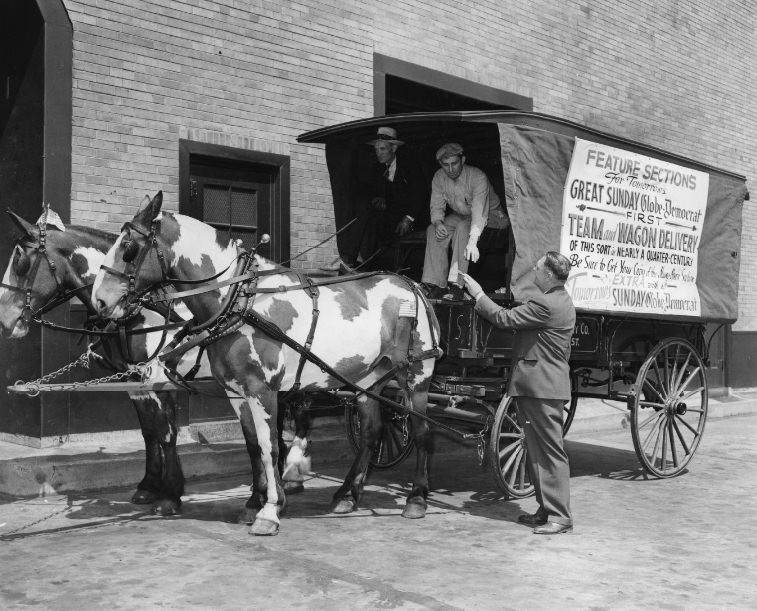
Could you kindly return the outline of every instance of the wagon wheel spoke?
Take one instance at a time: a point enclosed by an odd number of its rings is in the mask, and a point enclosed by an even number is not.
[[[645,452],[647,448],[655,433],[657,434],[655,438],[655,445],[652,454],[653,458],[656,455],[660,437],[660,432],[662,428],[664,421],[664,413],[660,412],[657,416],[657,422],[654,423],[648,434],[642,447]]]
[[[671,420],[671,428],[675,430],[677,436],[683,450],[686,456],[690,454],[689,447],[685,440],[676,420],[681,417],[677,416]]]
[[[678,396],[682,395],[688,387],[690,383],[694,380],[694,377],[699,375],[701,369],[697,368],[693,369],[689,376],[687,377],[685,382],[681,386],[677,387],[677,391],[675,394]],[[702,388],[700,385],[699,389],[701,390]]]
[[[518,433],[500,433],[499,436],[500,440],[505,439],[520,439],[521,435]]]
[[[660,459],[660,467],[664,472],[666,469],[667,443],[667,417],[664,421],[663,426],[660,427],[660,434],[658,438],[661,438],[662,444]],[[653,460],[656,456],[657,444],[656,442],[655,452],[653,455]]]
[[[663,379],[666,383],[670,378],[669,363],[667,347],[663,351],[662,355],[664,368],[664,373],[661,379]],[[652,362],[656,367],[657,361],[656,359]],[[659,369],[657,369],[658,373],[659,376]]]
[[[641,401],[639,402],[642,407],[652,407],[658,409],[656,410],[662,409],[666,406],[664,404],[650,401]]]
[[[400,463],[412,452],[414,445],[414,439],[412,435],[412,422],[409,418],[406,422],[408,429],[407,443],[401,429],[402,420],[397,420],[382,411],[383,429],[376,446],[370,456],[369,461],[371,466],[378,469],[384,469],[392,467]],[[345,424],[351,449],[357,454],[360,449],[360,438],[361,430],[359,413],[354,404],[350,403],[345,406]]]
[[[643,384],[645,388],[646,387],[647,387],[656,394],[663,403],[667,400],[666,399],[652,384],[650,380],[645,379]]]
[[[522,452],[522,454],[518,468],[518,486],[522,491],[527,487],[526,480],[526,452]]]
[[[676,415],[676,417],[683,425],[689,429],[689,430],[695,437],[699,435],[699,432],[690,425],[685,419],[678,415]],[[696,411],[694,410],[688,410],[691,411]]]
[[[639,429],[645,428],[647,424],[656,419],[660,419],[663,414],[663,411],[657,411],[640,424],[638,426]]]
[[[520,428],[518,424],[515,419],[514,419],[508,414],[504,414],[504,419],[508,424],[509,422],[510,426],[516,430],[520,431]]]
[[[685,388],[687,384],[686,384],[681,387],[681,382],[685,374],[692,355],[691,353],[688,353],[684,364],[681,368],[675,382],[674,387],[670,394],[672,396],[679,395],[679,388]],[[687,383],[688,383],[697,372],[696,369],[687,379]]]
[[[505,473],[510,473],[508,480],[511,487],[515,487],[516,480],[520,469],[520,465],[523,464],[522,455],[523,453],[521,448],[519,447],[510,459],[506,465],[504,469]],[[517,462],[518,464],[518,468],[514,468],[513,465]]]
[[[504,460],[507,456],[517,451],[520,445],[516,441],[506,446],[499,451],[499,456],[500,460]],[[503,468],[504,471],[507,471],[508,464],[512,459],[511,455],[507,462]]]
[[[697,388],[692,390],[681,397],[681,401],[686,401],[691,397],[703,391],[705,387],[701,386]],[[688,411],[696,411],[692,409]]]
[[[667,378],[670,385],[669,388],[672,394],[672,381],[677,378],[678,372],[678,364],[679,360],[680,344],[676,344],[676,349],[675,354],[672,360],[672,370],[669,378]]]
[[[667,375],[667,359],[664,360],[665,368],[665,375],[662,374],[659,369],[659,365],[656,360],[652,363],[654,370],[656,374],[656,378],[659,382],[661,380],[660,384],[664,393],[669,394],[670,390],[665,384],[668,378]],[[662,401],[664,402],[665,398],[650,385],[651,387],[655,391]]]

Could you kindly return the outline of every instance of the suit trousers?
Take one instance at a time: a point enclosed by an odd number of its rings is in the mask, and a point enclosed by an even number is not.
[[[570,510],[569,494],[570,472],[568,458],[564,450],[562,429],[564,400],[557,400],[518,396],[514,397],[517,407],[519,423],[525,432],[527,452],[527,463],[539,506],[538,514],[547,516],[549,521],[570,526],[573,522]]]
[[[459,272],[467,273],[469,263],[464,254],[469,238],[471,223],[471,217],[464,217],[455,213],[449,213],[444,220],[444,224],[448,231],[447,237],[437,241],[434,224],[429,225],[427,230],[426,245],[422,282],[442,287],[446,287],[448,283],[456,283]],[[452,247],[451,264],[448,254],[450,243]]]

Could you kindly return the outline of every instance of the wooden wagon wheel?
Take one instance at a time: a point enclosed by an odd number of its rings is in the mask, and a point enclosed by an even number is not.
[[[703,362],[693,345],[684,339],[669,338],[656,345],[639,370],[634,388],[634,397],[631,416],[631,429],[636,454],[646,471],[661,478],[672,477],[679,474],[691,460],[701,440],[706,421],[708,406],[708,386]]]
[[[534,489],[527,467],[527,451],[524,432],[518,422],[515,403],[510,397],[505,396],[501,401],[496,412],[491,432],[489,451],[490,464],[498,487],[510,497],[523,498],[533,495]],[[575,415],[577,404],[577,395],[571,394],[571,400],[566,402],[564,407],[563,436],[567,433]],[[575,378],[573,382],[575,391]]]
[[[490,463],[498,488],[511,497],[518,498],[525,498],[534,493],[534,487],[529,474],[526,461],[527,453],[524,433],[517,420],[515,401],[504,395],[497,409],[491,433],[489,450]]]
[[[381,437],[369,461],[371,466],[378,469],[390,468],[402,462],[412,451],[414,444],[412,417],[398,415],[393,411],[382,407],[380,411],[383,424]],[[360,417],[353,401],[345,405],[345,422],[347,430],[347,435],[353,452],[358,453],[360,445]],[[400,392],[396,400],[403,405],[409,406],[409,400],[404,393]]]

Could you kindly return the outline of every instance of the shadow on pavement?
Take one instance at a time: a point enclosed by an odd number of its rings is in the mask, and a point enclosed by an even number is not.
[[[238,523],[250,492],[247,477],[238,475],[207,481],[189,481],[179,516],[163,517],[152,515],[150,505],[135,505],[130,502],[133,489],[58,497],[57,510],[30,521],[14,532],[5,532],[0,540],[10,540],[43,534],[95,528],[127,522],[165,520],[196,520],[213,522]],[[499,489],[488,466],[488,455],[480,465],[475,446],[445,447],[431,456],[429,472],[431,494],[428,500],[428,515],[461,512],[491,520],[515,522],[524,509],[533,510],[534,499],[507,499]],[[327,465],[305,482],[305,492],[288,497],[284,519],[360,519],[382,517],[398,517],[404,507],[414,473],[415,461],[413,456],[391,469],[371,469],[358,511],[346,516],[339,516],[329,513],[333,497],[348,470],[348,464]],[[567,440],[565,445],[571,461],[571,478],[591,476],[621,481],[643,481],[648,479],[633,451],[591,443]]]

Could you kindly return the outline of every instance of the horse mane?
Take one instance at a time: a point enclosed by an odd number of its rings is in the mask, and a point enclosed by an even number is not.
[[[93,227],[77,225],[71,225],[66,227],[66,232],[57,232],[61,238],[72,243],[73,247],[84,246],[91,246],[107,252],[119,235]],[[48,234],[50,236],[55,229],[53,228]]]
[[[74,225],[66,227],[66,231],[69,231],[95,237],[96,238],[108,241],[112,244],[118,238],[118,234],[88,226]]]

